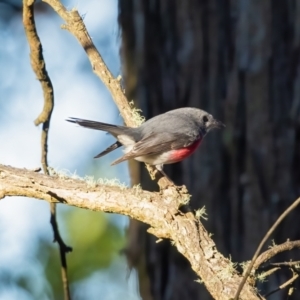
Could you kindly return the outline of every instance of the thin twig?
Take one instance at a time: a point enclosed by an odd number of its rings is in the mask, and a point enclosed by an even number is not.
[[[61,268],[61,273],[63,286],[64,298],[66,300],[71,300],[67,270],[67,264],[66,253],[71,252],[73,248],[65,244],[60,234],[59,229],[56,218],[56,203],[50,203],[50,210],[51,214],[50,218],[50,222],[52,226],[54,237],[53,241],[58,243],[60,252]]]
[[[238,300],[240,294],[247,279],[250,274],[252,269],[259,254],[262,248],[267,240],[287,215],[293,210],[300,204],[300,198],[299,198],[291,204],[280,216],[266,234],[261,242],[258,247],[251,261],[251,262],[246,271],[235,295],[234,300]]]
[[[49,175],[48,168],[48,163],[47,159],[48,153],[47,149],[48,145],[48,135],[51,117],[54,105],[53,87],[49,76],[46,69],[46,65],[44,61],[42,45],[37,33],[34,18],[34,0],[23,0],[23,23],[30,49],[30,55],[32,68],[41,84],[44,96],[44,106],[42,111],[34,122],[36,126],[42,124],[41,147],[41,162],[44,173]],[[60,235],[56,219],[56,203],[50,203],[50,214],[51,212],[50,222],[52,226],[54,234],[54,240],[58,243],[60,251],[62,280],[65,300],[69,300],[71,299],[70,295],[67,272],[66,253],[72,250],[72,248],[65,245]]]
[[[275,293],[285,288],[293,283],[299,276],[299,274],[294,274],[292,278],[283,284],[281,285],[276,289],[270,292],[263,296],[265,297],[266,297],[266,298]]]
[[[259,266],[269,260],[277,254],[282,252],[291,250],[295,248],[300,248],[300,240],[296,240],[298,241],[286,241],[286,242],[279,245],[275,245],[271,248],[264,252],[260,255],[258,256],[254,265],[253,266],[253,270],[255,270],[259,268]],[[271,265],[275,266],[279,266],[279,263],[272,263]],[[281,263],[282,266],[285,263]]]
[[[272,263],[269,265],[281,267],[282,266],[292,267],[295,266],[300,265],[300,261],[293,261],[289,262],[284,262],[276,263]]]
[[[267,271],[265,271],[262,273],[260,274],[265,278],[271,275],[277,271],[282,269],[279,267],[273,267]]]

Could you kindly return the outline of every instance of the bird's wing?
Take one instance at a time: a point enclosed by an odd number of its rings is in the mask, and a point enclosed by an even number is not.
[[[122,144],[118,141],[116,142],[100,153],[93,158],[99,158],[118,148],[122,146]]]
[[[137,157],[151,155],[157,155],[167,151],[179,149],[185,147],[187,147],[193,143],[195,139],[190,136],[179,134],[181,135],[175,134],[160,133],[158,134],[152,134],[136,143],[132,149],[132,150],[113,162],[112,165],[117,164],[126,160],[133,159]]]

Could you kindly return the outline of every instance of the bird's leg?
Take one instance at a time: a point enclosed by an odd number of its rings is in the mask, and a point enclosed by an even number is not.
[[[169,181],[171,185],[175,185],[174,183],[163,170],[163,164],[159,164],[161,165],[157,165],[155,166],[158,171]]]

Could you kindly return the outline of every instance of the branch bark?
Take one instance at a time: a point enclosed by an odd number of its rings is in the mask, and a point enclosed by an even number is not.
[[[282,252],[291,250],[296,248],[300,248],[300,241],[298,240],[296,241],[286,241],[285,243],[278,245],[273,246],[272,248],[262,253],[256,260],[254,265],[253,266],[253,270],[257,270],[261,265],[269,260],[278,254]],[[274,263],[270,265],[276,266],[279,266],[279,264]],[[286,263],[282,263],[282,265],[284,264],[288,265],[289,264],[287,261]],[[296,262],[289,262],[293,264],[298,263]]]
[[[218,252],[214,243],[201,223],[190,213],[184,214],[178,211],[178,205],[182,200],[182,196],[175,188],[171,187],[160,192],[149,192],[136,187],[130,188],[101,184],[94,182],[75,179],[60,175],[49,176],[24,169],[15,168],[8,166],[0,165],[0,199],[9,196],[25,196],[43,200],[53,203],[61,203],[91,210],[116,213],[126,215],[150,225],[149,232],[160,238],[167,238],[172,240],[174,245],[190,262],[192,268],[202,280],[213,297],[219,300],[226,300],[233,298],[241,279],[235,270],[231,262]],[[261,299],[256,293],[254,288],[246,283],[241,294],[241,299],[254,300]]]

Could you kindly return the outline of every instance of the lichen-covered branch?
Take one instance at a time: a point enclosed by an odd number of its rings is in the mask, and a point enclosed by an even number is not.
[[[171,240],[176,248],[189,260],[192,268],[204,283],[214,299],[225,300],[233,298],[242,277],[235,271],[232,263],[218,252],[214,243],[201,223],[190,213],[185,214],[178,212],[177,208],[181,202],[186,200],[175,188],[171,187],[160,192],[149,192],[137,187],[127,188],[105,184],[97,184],[93,181],[85,181],[57,175],[53,176],[48,176],[32,171],[0,165],[0,199],[9,196],[25,196],[57,203],[61,203],[95,211],[111,212],[126,215],[150,225],[149,232],[160,238],[167,238]],[[252,286],[246,283],[241,294],[241,299],[253,300],[261,299],[256,293]]]

